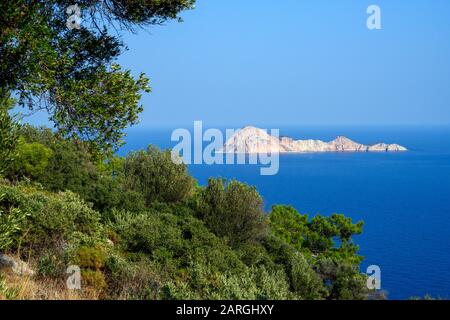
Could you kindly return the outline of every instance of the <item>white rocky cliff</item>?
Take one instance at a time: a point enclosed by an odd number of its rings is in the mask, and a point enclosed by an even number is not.
[[[295,140],[289,137],[283,137],[279,138],[269,134],[264,130],[255,127],[247,126],[235,132],[233,136],[226,142],[220,151],[227,153],[266,153],[277,152],[281,153],[296,152],[298,153],[303,152],[396,152],[407,151],[406,148],[397,144],[390,144],[380,143],[373,145],[366,145],[355,142],[345,137],[341,136],[330,142],[326,142],[319,140]]]

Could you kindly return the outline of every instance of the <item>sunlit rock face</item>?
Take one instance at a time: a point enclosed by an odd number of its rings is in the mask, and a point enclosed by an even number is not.
[[[335,140],[328,142],[310,139],[306,140],[295,140],[289,137],[284,137],[278,138],[267,133],[267,131],[255,127],[247,126],[235,132],[233,136],[226,142],[220,152],[231,153],[272,153],[277,152],[281,153],[296,152],[395,152],[408,151],[405,147],[395,144],[380,143],[373,145],[364,145],[351,140],[343,136],[338,136]]]

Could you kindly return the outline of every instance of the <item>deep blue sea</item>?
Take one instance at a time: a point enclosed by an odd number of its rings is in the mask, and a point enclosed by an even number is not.
[[[298,139],[305,138],[332,140],[338,135],[344,135],[358,142],[368,144],[379,142],[398,143],[411,150],[405,153],[348,153],[294,154],[280,155],[280,172],[273,176],[261,176],[258,165],[190,165],[189,170],[201,184],[205,184],[209,177],[235,178],[256,186],[263,197],[267,210],[274,204],[291,204],[303,213],[328,215],[334,213],[343,213],[356,221],[365,220],[364,233],[355,239],[365,260],[362,266],[363,273],[368,265],[378,265],[381,269],[381,287],[388,292],[389,299],[402,299],[429,294],[435,297],[450,298],[450,127],[379,127],[315,128],[311,127],[293,128],[281,128],[280,134]],[[165,148],[176,145],[170,141],[171,129],[160,129],[141,131],[136,129],[129,132],[126,145],[119,152],[123,155],[129,151],[145,148],[149,143]]]

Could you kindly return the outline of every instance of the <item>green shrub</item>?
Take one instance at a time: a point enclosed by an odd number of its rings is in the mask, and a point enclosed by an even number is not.
[[[257,291],[255,299],[260,300],[278,300],[295,299],[300,298],[290,291],[289,281],[284,271],[279,269],[280,270],[271,271],[267,270],[264,266],[256,268],[251,268],[250,271],[253,275],[256,283]]]
[[[262,244],[258,243],[248,243],[241,246],[236,250],[235,250],[240,259],[248,266],[265,266],[272,269],[275,265],[272,260],[269,254]]]
[[[70,234],[77,231],[83,233],[92,235],[101,231],[101,225],[99,224],[100,216],[97,212],[93,210],[76,195],[70,192],[65,192],[54,195],[35,194],[30,197],[30,201],[35,201],[38,209],[32,213],[29,220],[32,231],[30,235],[34,243],[41,243],[46,240],[51,240],[67,239]]]
[[[88,269],[86,270],[82,270],[81,273],[82,285],[87,287],[92,288],[98,291],[102,291],[106,289],[107,287],[107,283],[104,275],[101,271],[97,270],[92,270]]]
[[[328,217],[318,215],[314,217],[309,221],[308,216],[299,214],[293,207],[289,206],[276,205],[272,207],[269,217],[270,227],[273,235],[296,248],[307,256],[331,257],[352,264],[359,264],[363,258],[357,254],[358,248],[353,242],[352,237],[362,233],[363,222],[360,221],[354,224],[351,219],[341,214],[333,214]]]
[[[164,282],[163,278],[170,278],[171,276],[167,275],[163,267],[153,262],[146,256],[141,255],[139,258],[129,259],[120,254],[114,253],[107,258],[105,269],[105,273],[107,277],[109,296],[114,299],[141,299],[145,300],[152,299],[152,300],[159,299]]]
[[[176,208],[165,207],[165,209],[159,208],[160,212],[151,210],[145,213],[136,214],[124,212],[116,212],[111,226],[119,236],[122,250],[149,255],[153,261],[164,265],[174,272],[177,268],[186,266],[191,260],[204,264],[209,264],[218,271],[233,269],[242,270],[244,266],[235,253],[218,238],[207,229],[202,222],[187,214],[180,213]],[[173,209],[177,214],[170,213]]]
[[[273,234],[279,238],[292,245],[297,249],[301,250],[308,231],[308,215],[302,215],[291,206],[275,205],[272,209],[268,217],[269,217],[270,228]]]
[[[265,243],[267,250],[274,261],[284,269],[290,285],[290,290],[303,299],[319,299],[327,296],[327,291],[326,291],[322,281],[309,263],[302,254],[293,247],[275,237],[270,237]]]
[[[37,128],[27,125],[23,125],[20,131],[21,136],[28,144],[40,144],[50,149],[53,155],[49,160],[45,172],[41,175],[33,180],[40,183],[49,191],[56,192],[69,190],[83,197],[89,195],[90,189],[94,181],[97,177],[97,172],[93,156],[91,154],[88,146],[76,140],[66,139],[62,139],[58,134],[47,128]]]
[[[130,153],[126,158],[123,164],[123,172],[126,188],[140,192],[144,195],[147,204],[157,201],[171,203],[186,200],[192,194],[195,180],[189,175],[186,164],[175,164],[172,160],[170,150],[161,151],[155,147],[149,146],[147,151],[141,151]]]
[[[120,238],[120,246],[123,251],[133,253],[127,257],[135,261],[147,261],[146,265],[153,265],[147,279],[148,283],[147,291],[143,290],[143,286],[139,286],[139,295],[145,294],[155,297],[165,281],[163,297],[221,297],[213,295],[213,291],[207,294],[202,291],[207,290],[213,290],[215,284],[223,274],[235,275],[236,282],[246,268],[235,252],[207,229],[203,223],[192,216],[189,209],[178,206],[172,206],[158,205],[158,212],[154,207],[145,213],[136,214],[116,211],[110,223]],[[128,269],[125,279],[136,278],[135,274]],[[142,284],[142,277],[137,277]],[[255,280],[246,279],[250,282]],[[121,285],[116,283],[115,287]]]
[[[22,228],[27,231],[21,239],[24,245],[39,248],[44,248],[52,244],[59,245],[67,241],[70,235],[75,232],[79,232],[92,235],[102,232],[102,227],[100,223],[100,215],[76,195],[70,192],[54,194],[39,190],[33,187],[29,187],[20,185],[16,186],[10,186],[0,185],[0,194],[4,195],[0,207],[4,211],[25,212],[29,215]]]
[[[86,246],[82,246],[76,251],[75,264],[81,268],[85,268],[95,270],[100,270],[104,268],[107,256],[103,248],[99,246],[91,247]]]
[[[222,179],[211,179],[208,182],[207,187],[202,191],[200,204],[197,210],[199,216],[213,233],[219,236],[227,239],[231,246],[235,248],[246,243],[259,241],[267,236],[267,225],[263,209],[263,204],[262,199],[255,188],[234,180],[227,182]]]
[[[144,195],[140,192],[128,189],[123,186],[121,179],[108,176],[98,176],[90,182],[89,186],[86,187],[87,193],[82,196],[87,201],[93,204],[93,208],[101,213],[105,216],[110,211],[114,209],[135,212],[141,212],[146,209],[146,205]]]
[[[225,272],[223,273],[215,272],[205,265],[201,264],[192,264],[186,271],[187,279],[180,281],[172,280],[167,283],[163,291],[163,298],[168,299],[183,300],[187,299],[210,300],[259,300],[292,299],[296,297],[289,292],[289,285],[283,272],[270,272],[263,268],[247,268],[239,273]]]
[[[40,177],[45,171],[53,154],[52,150],[39,143],[25,143],[21,138],[17,148],[17,154],[13,163],[9,167],[5,174],[6,177],[12,180],[17,181],[23,178],[36,179]]]
[[[19,195],[15,194],[9,190],[5,190],[0,187],[0,250],[5,250],[17,243],[20,236],[23,230],[26,220],[28,216],[27,208],[20,208],[14,207],[20,199]]]
[[[367,279],[367,275],[360,273],[358,265],[354,265],[346,262],[343,262],[335,258],[322,258],[317,261],[315,268],[316,270],[323,280],[329,292],[328,299],[351,300],[364,300],[368,298],[369,292],[366,285]]]
[[[43,277],[58,278],[64,278],[66,275],[67,262],[66,264],[67,257],[64,252],[56,251],[51,249],[46,251],[39,254],[37,265],[38,266],[37,270],[39,275]]]
[[[9,110],[13,107],[14,101],[8,97],[3,97],[3,95],[0,99],[0,176],[3,172],[13,161],[16,155],[16,151],[19,140],[18,129],[18,125],[14,121],[9,114]]]
[[[45,167],[45,171],[38,174],[10,173],[16,179],[25,175],[40,183],[47,190],[56,192],[69,190],[77,194],[86,201],[92,203],[95,210],[102,212],[115,208],[139,212],[145,208],[145,201],[143,195],[139,192],[123,187],[121,169],[123,158],[111,157],[110,162],[102,161],[103,157],[99,157],[89,145],[74,139],[63,139],[57,134],[46,128],[35,128],[25,124],[20,131],[22,138],[26,142],[23,146],[42,146],[51,151],[52,155]],[[23,163],[16,163],[16,167],[23,168]],[[45,153],[41,152],[37,154],[41,157]]]

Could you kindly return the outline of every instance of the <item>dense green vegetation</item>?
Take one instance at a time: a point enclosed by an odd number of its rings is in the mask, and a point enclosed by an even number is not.
[[[13,161],[14,157],[13,158],[18,143],[17,126],[11,118],[9,112],[13,105],[13,101],[8,96],[4,98],[0,97],[0,174],[4,171],[7,166]]]
[[[134,152],[125,157],[111,157],[100,159],[97,153],[90,151],[89,145],[78,140],[64,138],[48,129],[21,125],[18,131],[20,141],[17,145],[16,157],[23,160],[10,163],[3,173],[4,179],[0,184],[0,249],[19,254],[36,268],[39,277],[65,280],[67,266],[75,264],[82,268],[83,284],[86,289],[99,291],[104,298],[168,299],[362,299],[369,295],[365,287],[365,278],[359,271],[360,257],[352,240],[353,235],[361,233],[362,223],[353,224],[350,219],[338,214],[328,217],[316,216],[311,219],[288,206],[274,206],[270,212],[264,212],[261,197],[255,188],[234,180],[210,179],[207,186],[198,186],[183,164],[173,164],[169,151],[161,151],[151,146],[145,151]]]
[[[139,103],[141,92],[150,92],[149,81],[143,73],[134,78],[129,70],[124,70],[114,62],[126,47],[120,40],[120,32],[177,19],[179,12],[193,8],[194,0],[103,1],[95,0],[77,1],[83,14],[81,29],[67,27],[67,8],[73,2],[62,0],[43,1],[15,0],[0,2],[0,251],[18,256],[35,268],[37,280],[65,283],[67,266],[77,265],[82,269],[83,293],[93,291],[101,298],[122,299],[366,299],[365,278],[359,271],[360,257],[351,237],[362,232],[362,223],[354,223],[343,215],[308,217],[287,206],[274,206],[270,212],[265,212],[262,199],[255,188],[240,182],[212,178],[206,186],[199,186],[183,164],[173,164],[169,151],[161,151],[153,147],[121,157],[114,156],[114,150],[122,144],[123,130],[136,122],[143,108]],[[46,110],[56,130],[19,124],[10,114],[15,101],[29,112]],[[15,297],[16,292],[7,288],[2,274],[0,280],[0,296]]]

